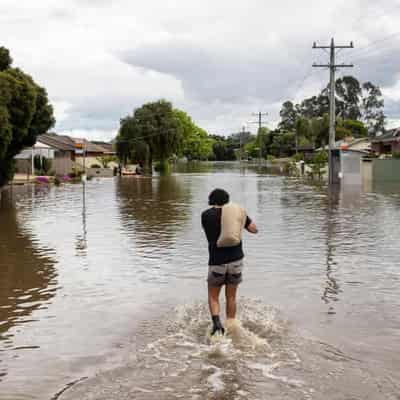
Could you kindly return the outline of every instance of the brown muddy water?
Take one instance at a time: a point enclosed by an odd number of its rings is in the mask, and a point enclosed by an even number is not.
[[[349,399],[400,399],[400,267],[399,258],[400,218],[400,188],[384,186],[368,192],[354,187],[331,192],[290,178],[270,175],[256,170],[238,170],[231,164],[219,164],[173,174],[169,177],[148,179],[120,178],[89,181],[84,191],[82,185],[19,187],[2,192],[0,207],[0,400],[227,399]],[[200,224],[200,212],[206,208],[208,191],[217,186],[230,190],[233,200],[244,205],[261,230],[258,236],[244,236],[246,256],[244,281],[240,289],[238,320],[229,325],[227,337],[211,341],[208,335],[210,325],[206,304],[207,245]]]

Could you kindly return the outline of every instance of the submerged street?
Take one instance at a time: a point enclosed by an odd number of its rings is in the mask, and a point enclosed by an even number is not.
[[[168,177],[95,179],[85,184],[66,184],[56,188],[43,185],[17,187],[2,192],[0,210],[0,400],[87,399],[330,399],[396,399],[400,390],[400,274],[398,266],[398,246],[400,211],[400,191],[384,185],[366,193],[356,186],[330,191],[323,187],[309,185],[294,178],[268,174],[258,169],[239,169],[236,164],[216,163],[179,171]],[[245,258],[244,281],[239,290],[238,322],[229,328],[227,337],[211,343],[207,333],[210,325],[206,301],[207,244],[200,223],[201,212],[207,207],[207,194],[215,187],[222,187],[231,193],[232,200],[244,206],[259,228],[259,236],[244,235]]]

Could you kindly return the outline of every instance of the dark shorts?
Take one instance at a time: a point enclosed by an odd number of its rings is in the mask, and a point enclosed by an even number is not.
[[[217,287],[228,284],[231,285],[239,285],[242,281],[243,259],[229,263],[218,265],[213,265],[209,266],[208,277],[207,281],[210,286]]]

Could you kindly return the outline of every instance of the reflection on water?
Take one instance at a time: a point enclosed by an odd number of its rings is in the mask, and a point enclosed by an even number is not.
[[[335,276],[337,271],[338,265],[335,259],[335,246],[334,242],[336,235],[337,223],[336,216],[339,203],[340,187],[334,186],[328,189],[326,200],[326,270],[326,285],[322,297],[326,304],[329,304],[328,314],[334,314],[334,302],[339,301],[339,294],[341,291],[338,280]]]
[[[76,237],[76,245],[77,255],[79,255],[83,256],[87,254],[86,252],[87,248],[87,227],[86,218],[87,220],[86,212],[87,214],[86,207],[86,184],[84,181],[82,184],[82,233],[78,234]]]
[[[184,174],[191,173],[197,174],[202,173],[210,173],[214,172],[216,167],[214,166],[217,164],[210,162],[197,162],[193,161],[193,162],[182,163],[178,163],[174,166],[174,170],[179,173],[186,173]]]
[[[152,246],[156,243],[160,246],[167,247],[171,245],[189,217],[191,196],[189,186],[186,186],[174,176],[168,176],[153,179],[145,177],[141,178],[123,178],[118,181],[116,193],[118,203],[119,203],[124,226],[128,235],[134,234],[135,239],[139,246],[146,246],[151,251],[155,250]]]
[[[1,383],[0,400],[43,400],[66,389],[60,399],[217,399],[340,399],[395,398],[400,391],[400,316],[400,277],[398,259],[400,192],[387,187],[365,193],[360,187],[328,192],[325,187],[308,185],[298,179],[268,174],[268,170],[247,166],[241,170],[236,163],[206,163],[197,168],[192,165],[170,177],[95,179],[84,185],[63,185],[59,187],[36,187],[3,199],[0,209],[0,327],[0,371],[7,374]],[[207,246],[200,222],[200,214],[207,206],[208,193],[215,187],[223,187],[231,193],[232,199],[243,205],[260,228],[257,236],[244,234],[245,266],[237,324],[232,325],[232,335],[215,344],[208,341],[209,318],[206,301]],[[97,377],[75,385],[71,384],[96,373]],[[251,346],[255,343],[261,345],[256,351]]]
[[[0,199],[0,323],[0,352],[13,351],[13,340],[14,332],[11,328],[27,325],[35,320],[32,314],[39,309],[45,309],[56,292],[57,275],[52,257],[52,250],[42,247],[29,230],[23,227],[23,223],[19,223],[13,197],[18,194],[18,188],[16,195],[11,191],[2,191]],[[0,363],[0,377],[6,373]]]

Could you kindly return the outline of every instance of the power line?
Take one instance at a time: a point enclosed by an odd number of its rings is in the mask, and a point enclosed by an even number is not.
[[[117,139],[117,142],[122,143],[129,143],[142,140],[148,138],[152,137],[159,136],[159,133],[154,133],[156,134],[152,134],[143,136],[135,137],[131,139],[127,140],[121,140]]]
[[[382,50],[389,50],[393,47],[385,48],[379,48],[375,49],[374,47],[376,44],[385,42],[390,40],[400,35],[400,32],[396,32],[376,40],[363,47],[354,50],[355,58],[353,58],[354,61],[363,60],[371,55],[371,50],[373,53],[378,51],[378,55]],[[296,92],[301,89],[301,88],[307,80],[313,73],[313,69],[306,72],[299,82],[299,84],[295,86],[293,91]],[[337,48],[336,55],[346,48]],[[321,50],[328,51],[328,46],[324,46]],[[363,17],[359,17],[356,22],[358,23]],[[323,72],[323,70],[319,70],[317,73]]]
[[[366,50],[376,45],[376,44],[384,42],[394,38],[395,37],[400,35],[400,31],[391,34],[387,36],[374,41],[365,46],[359,48],[355,50],[353,54],[354,54],[357,56],[358,56]]]
[[[353,59],[353,60],[358,61],[365,61],[375,57],[381,56],[385,53],[387,54],[392,52],[393,51],[397,51],[398,47],[398,45],[396,44],[389,47],[375,48],[370,49],[370,50],[363,53]]]

